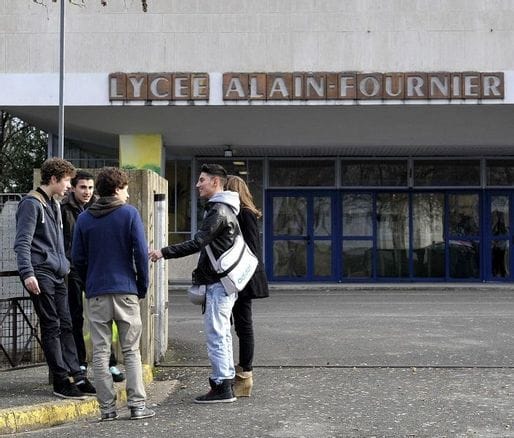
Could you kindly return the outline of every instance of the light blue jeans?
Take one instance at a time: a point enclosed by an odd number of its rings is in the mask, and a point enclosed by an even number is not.
[[[206,294],[206,301],[204,319],[208,356],[211,363],[212,372],[211,379],[218,385],[222,380],[231,379],[235,377],[230,319],[233,307],[237,297],[237,292],[228,296],[222,284],[220,282],[207,285]]]

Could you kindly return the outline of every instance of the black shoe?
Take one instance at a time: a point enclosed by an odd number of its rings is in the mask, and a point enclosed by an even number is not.
[[[76,384],[77,388],[85,395],[96,395],[96,390],[89,380],[85,377],[83,379],[79,380]]]
[[[122,382],[125,380],[125,376],[124,373],[119,370],[116,366],[113,366],[109,368],[109,370],[112,376],[114,382],[118,382],[116,383]]]
[[[154,411],[150,409],[145,406],[140,406],[142,407],[134,407],[130,408],[131,413],[130,418],[132,420],[136,420],[148,418],[155,416],[155,411]]]
[[[87,397],[83,392],[79,390],[77,386],[69,380],[66,379],[54,384],[54,389],[53,394],[60,398],[69,399],[83,400],[87,398]]]
[[[193,402],[201,404],[216,403],[228,403],[236,401],[238,399],[233,395],[232,386],[232,379],[223,380],[220,384],[216,384],[212,379],[209,379],[211,390],[206,394],[195,398]]]
[[[116,411],[112,411],[114,412],[104,413],[102,413],[101,416],[101,421],[112,421],[118,418],[118,415]]]

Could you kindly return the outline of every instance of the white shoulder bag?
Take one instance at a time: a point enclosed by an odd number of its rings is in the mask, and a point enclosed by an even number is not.
[[[217,261],[209,245],[206,246],[206,250],[212,265],[215,270],[220,276],[220,280],[226,291],[229,295],[243,290],[253,275],[258,265],[258,259],[252,252],[244,240],[240,232],[236,235],[233,246],[223,253]]]

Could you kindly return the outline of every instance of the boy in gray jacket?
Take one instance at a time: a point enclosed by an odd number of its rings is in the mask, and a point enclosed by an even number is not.
[[[75,167],[67,161],[59,158],[50,158],[43,163],[41,169],[41,185],[35,190],[30,191],[19,203],[16,215],[16,234],[14,246],[19,274],[24,286],[29,293],[40,322],[43,348],[48,365],[53,377],[53,394],[62,398],[83,399],[87,395],[94,395],[96,391],[80,368],[72,332],[72,326],[68,302],[67,289],[63,279],[71,267],[65,255],[60,205],[53,196],[63,196],[70,185],[70,180],[75,174]]]

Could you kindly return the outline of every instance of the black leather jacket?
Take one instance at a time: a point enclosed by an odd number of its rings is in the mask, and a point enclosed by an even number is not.
[[[205,247],[209,244],[216,259],[233,245],[235,237],[240,231],[236,215],[229,205],[219,202],[207,202],[205,209],[205,215],[200,228],[192,240],[162,248],[161,251],[165,259],[178,258],[190,255],[200,251],[200,255],[197,267],[193,273],[193,284],[211,284],[219,281],[219,277],[213,268],[206,252]]]

